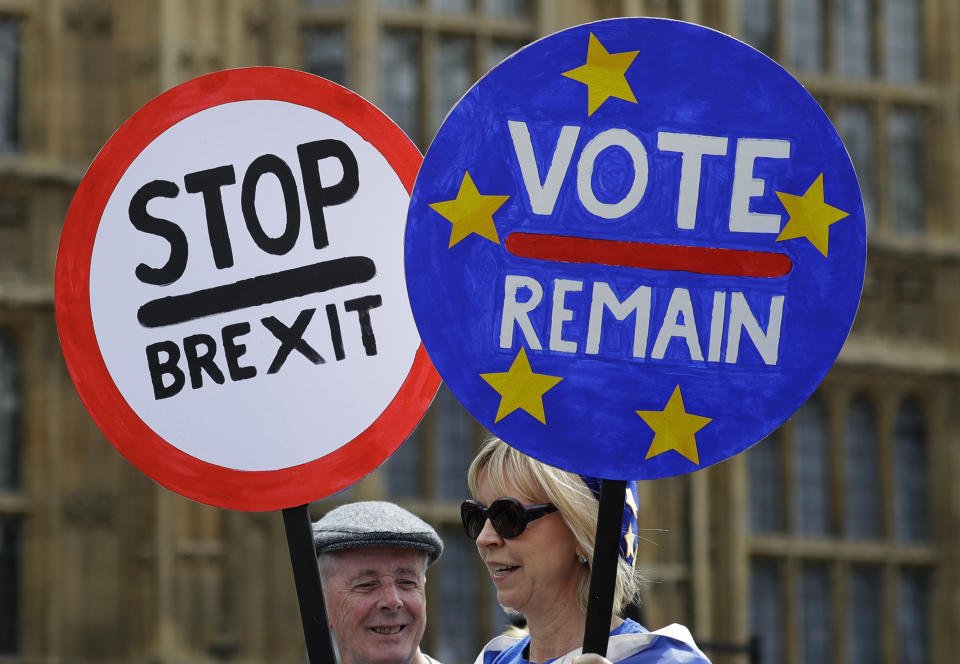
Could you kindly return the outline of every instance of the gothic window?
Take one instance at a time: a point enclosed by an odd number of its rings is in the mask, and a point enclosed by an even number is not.
[[[7,337],[0,335],[0,491],[19,489],[21,480],[20,466],[21,462],[21,434],[20,427],[21,405],[20,368],[16,348]]]
[[[384,465],[385,491],[392,498],[411,498],[421,494],[423,489],[421,477],[422,471],[420,460],[426,434],[424,422],[421,422],[414,431],[391,456]]]
[[[918,234],[924,230],[924,162],[923,113],[918,109],[906,107],[899,107],[892,110],[888,123],[888,139],[889,167],[888,180],[890,184],[891,207],[895,228],[905,234]]]
[[[420,143],[424,138],[424,132],[420,118],[421,81],[420,52],[421,39],[419,31],[391,29],[385,30],[381,38],[380,60],[381,72],[380,104],[383,111],[395,121],[408,135],[415,142]]]
[[[20,64],[20,23],[16,18],[0,17],[0,154],[16,151],[19,146]]]
[[[466,480],[466,472],[477,448],[477,437],[473,419],[460,404],[446,386],[442,385],[434,401],[433,407],[436,433],[435,438],[435,451],[437,459],[437,497],[459,502],[466,498],[469,491]]]
[[[895,461],[894,465],[895,523],[897,539],[903,541],[924,541],[929,535],[929,508],[927,490],[929,480],[928,466],[927,434],[923,413],[915,400],[908,400],[901,406],[897,419],[895,433]]]
[[[750,505],[750,526],[752,531],[758,533],[783,531],[784,527],[783,519],[782,480],[782,453],[781,436],[779,431],[771,434],[751,448],[747,454],[749,474]]]
[[[839,73],[845,76],[855,78],[865,78],[871,76],[874,72],[873,57],[874,47],[872,35],[872,23],[871,0],[834,0],[834,9],[835,27],[834,32],[836,41],[835,46]]]
[[[856,172],[862,196],[867,227],[871,229],[875,226],[876,200],[876,172],[875,127],[874,116],[869,105],[861,103],[849,103],[843,105],[836,117],[836,127],[847,149]]]
[[[19,589],[20,547],[19,522],[0,516],[0,656],[17,653],[19,649]]]
[[[15,494],[21,489],[21,431],[20,427],[21,409],[20,365],[16,346],[5,336],[0,334],[0,493]],[[19,586],[21,557],[21,515],[15,511],[7,513],[0,511],[0,655],[18,652],[20,604]]]
[[[506,39],[497,39],[491,41],[486,53],[486,57],[482,68],[485,73],[514,53],[522,48],[526,43],[522,41]]]
[[[885,0],[886,75],[888,79],[901,82],[911,82],[920,80],[922,72],[922,53],[920,40],[922,3],[917,0]]]
[[[794,444],[793,465],[795,469],[793,514],[795,532],[810,535],[827,535],[829,528],[829,491],[828,446],[825,411],[820,401],[816,398],[812,398],[798,411],[794,418]]]
[[[434,60],[434,79],[435,89],[432,101],[431,117],[437,128],[465,91],[471,87],[475,80],[473,63],[474,41],[471,37],[455,35],[439,35],[437,43],[437,56]]]
[[[495,17],[513,19],[513,18],[528,19],[533,18],[533,0],[486,0],[487,9],[487,13]]]
[[[346,44],[345,31],[342,26],[309,27],[303,31],[303,55],[304,69],[309,72],[318,75],[342,85],[348,85],[346,62],[347,49]]]
[[[878,538],[880,534],[880,498],[878,486],[878,453],[875,428],[875,413],[869,402],[862,396],[853,402],[847,414],[844,456],[845,482],[845,497],[844,530],[847,536],[853,538]]]
[[[779,61],[797,75],[833,119],[853,162],[861,186],[868,229],[884,228],[909,236],[926,231],[925,183],[929,175],[924,140],[930,115],[935,111],[931,96],[924,92],[924,28],[927,23],[922,9],[930,5],[914,0],[741,0],[740,35],[745,41]],[[856,83],[852,86],[846,84],[846,78]]]
[[[741,0],[741,24],[742,36],[747,43],[771,57],[775,57],[775,32],[776,20],[774,0]]]
[[[828,565],[817,563],[804,564],[801,574],[801,618],[800,633],[806,635],[802,641],[802,660],[804,664],[821,664],[829,662],[835,640],[833,629],[835,623],[831,615],[831,600],[829,570]]]
[[[779,565],[775,561],[766,559],[756,559],[751,563],[750,582],[750,621],[752,634],[761,636],[761,661],[772,663],[782,662],[784,650],[783,636],[783,592]]]
[[[881,662],[883,645],[892,638],[903,662],[929,663],[934,579],[941,556],[931,534],[930,498],[931,476],[927,416],[916,397],[904,398],[893,417],[886,419],[862,386],[851,391],[853,398],[846,400],[822,387],[780,430],[747,452],[750,516],[750,599],[751,633],[760,638],[764,663],[820,664],[838,658],[834,651],[842,644],[841,661],[851,664]],[[779,496],[789,498],[790,527],[779,527]],[[835,503],[840,529],[832,527],[831,506]],[[778,470],[784,464],[790,472]]]
[[[816,72],[823,69],[823,58],[824,50],[823,43],[824,28],[821,2],[792,2],[791,7],[790,33],[791,63],[798,71],[809,72]]]
[[[930,590],[930,571],[922,569],[906,569],[900,577],[898,602],[899,612],[899,625],[898,623],[900,664],[927,664],[929,660]]]
[[[478,554],[475,546],[458,526],[452,525],[440,532],[445,545],[443,556],[436,570],[431,570],[433,588],[439,588],[439,602],[443,609],[439,614],[435,646],[429,653],[442,662],[470,662],[476,655],[477,650],[474,636],[475,626],[478,621],[477,613],[483,609],[478,590],[479,582],[490,583],[470,571],[475,570]]]
[[[881,579],[878,566],[870,565],[857,565],[850,571],[847,610],[848,634],[847,661],[851,664],[875,664],[881,660],[880,652],[881,624]]]

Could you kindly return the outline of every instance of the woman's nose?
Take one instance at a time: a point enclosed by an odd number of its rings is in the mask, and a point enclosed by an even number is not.
[[[503,543],[503,539],[495,530],[489,518],[484,523],[484,525],[476,540],[477,547],[495,546]]]

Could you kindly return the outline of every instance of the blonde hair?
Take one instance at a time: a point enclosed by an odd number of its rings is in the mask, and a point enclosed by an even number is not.
[[[579,475],[545,464],[511,447],[498,438],[492,438],[484,444],[471,464],[468,473],[468,482],[471,493],[477,497],[481,480],[485,477],[495,491],[504,496],[508,495],[509,486],[536,502],[549,502],[556,506],[564,522],[574,536],[579,550],[588,560],[580,569],[576,596],[577,606],[586,613],[599,507],[599,501]],[[613,611],[620,616],[629,604],[636,599],[641,578],[621,556],[618,561],[613,599]]]

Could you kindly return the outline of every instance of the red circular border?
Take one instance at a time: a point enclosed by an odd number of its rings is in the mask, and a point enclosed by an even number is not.
[[[278,470],[245,472],[201,461],[169,444],[146,425],[128,404],[113,381],[102,358],[93,325],[89,299],[89,280],[94,240],[107,201],[130,164],[157,136],[187,117],[205,109],[231,102],[251,100],[277,100],[312,108],[338,119],[368,141],[385,157],[409,193],[423,157],[406,135],[381,111],[354,92],[321,78],[299,71],[265,66],[217,72],[190,80],[158,96],[129,118],[107,142],[88,170],[72,200],[61,235],[55,275],[55,305],[58,330],[67,367],[83,403],[102,432],[131,463],[165,487],[197,501],[225,508],[255,511],[294,507],[329,495],[357,481],[381,464],[415,428],[439,387],[440,379],[421,343],[410,371],[392,402],[368,428],[343,447],[310,462]]]

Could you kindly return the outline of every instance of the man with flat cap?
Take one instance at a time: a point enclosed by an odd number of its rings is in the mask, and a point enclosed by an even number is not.
[[[395,504],[378,500],[346,504],[331,511],[312,525],[326,609],[342,664],[439,664],[434,660],[418,649],[426,624],[425,576],[427,567],[440,557],[444,545],[435,530],[421,519]]]

